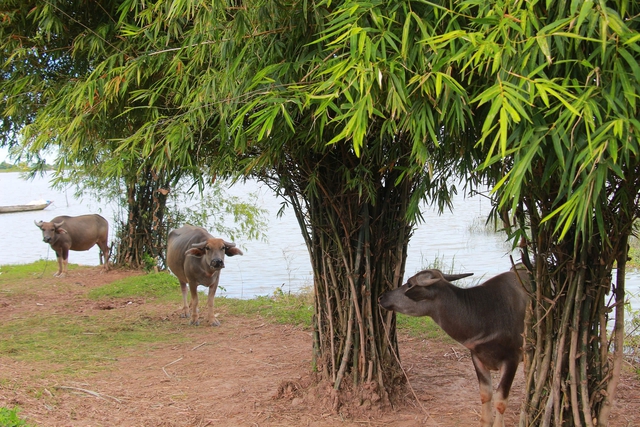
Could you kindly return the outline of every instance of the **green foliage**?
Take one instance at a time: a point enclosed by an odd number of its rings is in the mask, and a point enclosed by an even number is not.
[[[137,276],[131,276],[124,279],[118,280],[101,287],[93,289],[89,292],[88,296],[93,299],[108,298],[133,298],[137,297],[152,298],[158,298],[162,300],[177,300],[179,295],[179,284],[176,277],[167,272],[160,272]]]
[[[256,240],[261,240],[265,238],[268,224],[266,218],[268,211],[259,205],[257,193],[245,193],[242,197],[230,195],[226,188],[231,182],[215,181],[202,193],[195,193],[185,185],[181,183],[177,184],[176,189],[168,199],[168,214],[171,218],[169,222],[176,227],[186,224],[190,224],[203,227],[216,236],[224,236],[234,241],[243,239]]]
[[[157,268],[157,261],[154,257],[147,253],[145,253],[142,258],[143,266],[144,270],[148,273],[152,271],[156,268]]]
[[[23,419],[18,416],[19,408],[17,407],[10,409],[4,407],[0,407],[0,426],[5,427],[27,427],[30,425]]]

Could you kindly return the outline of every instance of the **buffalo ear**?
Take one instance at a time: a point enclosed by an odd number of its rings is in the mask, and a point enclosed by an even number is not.
[[[226,247],[225,250],[225,254],[228,256],[243,255],[243,252],[238,248],[234,246],[235,247]]]
[[[205,252],[203,249],[199,248],[191,248],[185,252],[185,255],[190,256],[202,257],[205,253]]]
[[[67,230],[63,228],[56,227],[55,230],[57,234],[68,234]]]
[[[417,285],[419,286],[414,286],[410,288],[405,292],[405,296],[414,301],[417,302],[425,300],[433,300],[436,296],[436,292],[433,287],[429,286],[425,286]]]

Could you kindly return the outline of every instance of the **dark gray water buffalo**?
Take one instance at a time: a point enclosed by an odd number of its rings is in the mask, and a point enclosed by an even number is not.
[[[209,287],[207,304],[208,308],[206,323],[212,326],[219,326],[220,324],[214,315],[213,309],[214,297],[218,286],[221,269],[224,268],[224,260],[225,254],[228,256],[243,255],[242,251],[236,247],[235,243],[226,242],[222,239],[213,237],[204,228],[186,225],[169,233],[167,247],[167,264],[169,268],[179,279],[183,298],[183,317],[191,317],[190,324],[199,325],[198,310],[198,299],[197,286]],[[190,314],[187,302],[187,284],[188,282],[191,296]]]
[[[522,284],[528,285],[528,275],[525,270],[518,270],[519,277],[512,271],[503,273],[488,280],[479,286],[468,288],[459,288],[449,282],[472,274],[446,275],[434,269],[420,272],[408,279],[407,283],[396,289],[385,293],[378,299],[383,308],[414,316],[430,316],[448,335],[468,348],[478,377],[482,405],[481,426],[486,427],[491,425],[492,415],[492,397],[491,370],[498,370],[503,373],[496,392],[494,403],[496,414],[493,427],[504,426],[503,416],[506,409],[508,397],[512,383],[523,354],[523,345],[524,319],[529,297]]]
[[[67,216],[59,216],[54,218],[49,222],[38,221],[34,223],[42,230],[43,236],[43,241],[50,244],[51,248],[56,252],[58,263],[58,271],[53,275],[63,277],[67,272],[69,250],[78,251],[84,251],[88,250],[97,244],[101,250],[100,261],[103,265],[106,272],[109,268],[108,223],[102,216],[95,214],[88,214],[75,217]]]

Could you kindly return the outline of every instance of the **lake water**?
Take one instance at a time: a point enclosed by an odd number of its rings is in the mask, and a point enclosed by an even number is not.
[[[268,188],[252,182],[245,184],[237,184],[228,190],[229,194],[239,196],[253,192],[258,195],[258,204],[268,210],[267,241],[236,241],[245,255],[225,259],[226,268],[222,272],[218,294],[238,298],[251,298],[256,296],[273,294],[278,288],[285,292],[295,292],[312,285],[312,274],[308,253],[293,212],[289,210],[281,217],[276,216],[282,202]],[[474,272],[474,277],[467,284],[472,285],[511,268],[510,245],[506,243],[502,234],[485,231],[484,221],[491,208],[489,201],[481,196],[469,198],[458,195],[453,198],[455,211],[439,215],[434,209],[426,208],[424,212],[425,222],[418,227],[410,241],[405,278],[439,260],[444,269],[453,268],[454,272]],[[0,173],[0,205],[25,204],[33,200],[54,200],[53,204],[43,211],[0,214],[0,228],[4,232],[0,243],[0,265],[28,263],[42,259],[55,260],[55,253],[43,242],[41,230],[34,225],[34,221],[48,221],[59,215],[79,215],[98,212],[112,224],[114,211],[119,207],[96,202],[88,193],[83,199],[75,199],[73,189],[61,191],[49,189],[49,177],[39,177],[32,181],[22,179],[19,173]],[[85,265],[99,265],[98,247],[85,252],[70,252],[69,263]],[[628,290],[636,295],[640,294],[640,273],[633,271],[627,275]],[[631,303],[636,309],[640,308],[640,299],[634,298]],[[513,260],[519,261],[516,253]]]

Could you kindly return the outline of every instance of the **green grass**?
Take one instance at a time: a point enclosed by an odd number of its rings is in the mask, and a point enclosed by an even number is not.
[[[92,312],[88,316],[82,311],[62,314],[43,312],[36,315],[32,312],[19,313],[0,324],[0,355],[27,362],[47,362],[52,364],[50,373],[61,372],[91,371],[126,354],[129,349],[160,342],[182,340],[177,330],[183,326],[151,319],[140,310],[122,311],[105,310]],[[179,300],[177,280],[167,273],[129,277],[92,290],[87,295],[92,299],[139,297],[158,298],[161,302],[170,299]],[[37,289],[54,286],[57,291],[78,287],[47,275],[43,279],[42,272],[48,261],[39,261],[31,264],[0,266],[0,293],[9,300],[14,297],[37,294]],[[79,268],[69,264],[70,269]]]
[[[216,298],[216,305],[227,307],[231,314],[237,315],[260,316],[275,323],[284,324],[290,324],[305,327],[311,327],[314,310],[312,294],[308,293],[301,293],[303,294],[277,295],[272,297],[262,296],[248,300],[243,300],[228,298]]]
[[[129,349],[138,347],[143,344],[148,344],[177,339],[176,326],[167,322],[159,322],[141,317],[132,319],[120,318],[116,319],[107,312],[100,316],[71,316],[65,315],[33,316],[18,318],[0,325],[0,335],[4,336],[0,343],[0,355],[27,362],[46,362],[54,364],[54,372],[72,373],[81,370],[90,370],[99,369],[102,362],[113,361],[126,354]]]
[[[4,407],[0,407],[0,426],[5,427],[28,427],[29,425],[26,421],[20,418],[18,414],[20,408],[16,407],[9,409]]]
[[[17,280],[34,279],[45,277],[51,277],[58,269],[58,264],[56,260],[41,260],[28,264],[6,265],[0,265],[0,283],[5,289],[5,285],[9,286]],[[73,271],[79,267],[77,264],[68,264],[68,270]]]
[[[155,298],[162,300],[178,300],[180,296],[178,280],[173,276],[167,272],[161,272],[159,273],[151,273],[146,275],[134,276],[115,281],[99,288],[92,289],[88,295],[90,299],[113,298],[130,298],[134,297]]]
[[[404,332],[413,337],[417,337],[425,339],[434,339],[454,343],[455,341],[451,338],[429,317],[414,317],[401,314],[397,314],[397,322],[396,320],[397,329]]]

